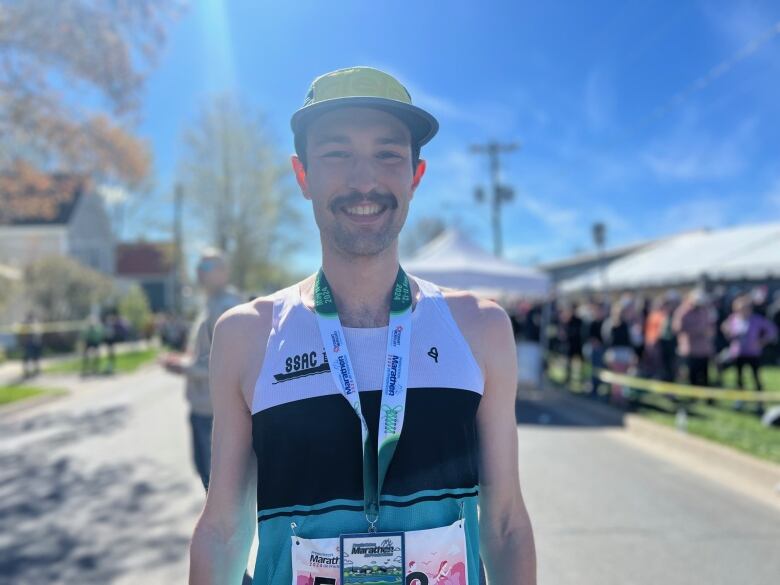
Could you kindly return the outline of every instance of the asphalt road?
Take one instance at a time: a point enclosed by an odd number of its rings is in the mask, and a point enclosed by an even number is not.
[[[0,415],[0,583],[4,585],[60,584],[77,585],[142,585],[182,584],[187,582],[187,548],[193,527],[204,500],[203,489],[191,466],[189,440],[182,381],[154,367],[130,376],[81,380],[75,377],[64,377],[46,382],[58,386],[75,388],[71,395],[12,415]]]
[[[521,480],[536,534],[539,585],[766,585],[778,583],[780,572],[780,512],[635,447],[619,426],[599,426],[588,420],[586,426],[569,412],[568,404],[545,400],[518,402]]]
[[[153,367],[130,376],[83,381],[66,377],[49,383],[74,387],[70,396],[12,414],[0,414],[0,585],[65,584],[165,585],[186,583],[188,539],[203,502],[202,489],[191,465],[185,403],[180,380]],[[521,479],[536,534],[540,585],[732,585],[776,584],[780,569],[780,513],[683,468],[655,457],[626,439],[623,429],[574,416],[568,405],[548,399],[518,402]]]

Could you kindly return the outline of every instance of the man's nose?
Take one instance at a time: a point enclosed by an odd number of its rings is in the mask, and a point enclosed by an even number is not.
[[[362,193],[369,193],[377,188],[377,174],[371,157],[356,156],[353,163],[350,168],[347,179],[348,187],[353,190]]]

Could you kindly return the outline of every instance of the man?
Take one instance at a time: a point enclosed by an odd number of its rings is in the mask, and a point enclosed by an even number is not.
[[[677,336],[677,353],[687,365],[689,384],[697,386],[709,386],[708,374],[710,361],[714,352],[714,344],[716,315],[710,305],[706,292],[702,289],[694,289],[690,294],[686,302],[681,305],[674,314],[672,326]]]
[[[589,392],[591,396],[595,398],[599,396],[599,389],[601,382],[599,375],[599,371],[604,367],[604,342],[602,334],[602,329],[605,317],[605,310],[603,302],[599,300],[594,300],[590,303],[589,310],[589,317],[586,327],[586,348],[585,352],[588,356],[591,369],[591,376]]]
[[[19,340],[23,350],[23,378],[29,378],[37,375],[41,373],[40,363],[40,358],[42,353],[43,343],[43,334],[41,325],[35,313],[30,310],[20,328],[19,335]]]
[[[99,319],[96,315],[91,315],[87,321],[86,327],[82,333],[83,346],[81,375],[86,376],[91,374],[96,375],[100,373],[100,346],[103,340],[104,331]]]
[[[254,530],[252,515],[257,514],[260,545],[253,583],[267,585],[313,582],[324,585],[340,582],[339,570],[360,571],[362,566],[344,563],[340,555],[375,553],[392,567],[393,582],[410,582],[479,584],[480,554],[492,585],[535,585],[534,537],[520,491],[514,402],[517,377],[515,348],[508,316],[496,305],[465,292],[445,291],[399,271],[398,236],[426,167],[419,150],[436,132],[438,124],[431,115],[413,105],[406,89],[394,78],[375,69],[359,67],[328,73],[312,82],[303,107],[291,118],[297,154],[291,161],[303,196],[312,203],[322,246],[322,271],[287,289],[228,311],[217,324],[212,352],[211,381],[215,413],[212,485],[191,542],[191,585],[239,583]],[[365,533],[355,542],[349,533]]]
[[[213,333],[216,322],[222,313],[242,302],[241,298],[228,287],[229,277],[228,263],[220,251],[209,249],[203,253],[197,266],[198,281],[207,296],[204,309],[196,320],[188,343],[189,348],[186,354],[170,354],[164,358],[163,363],[168,370],[186,376],[186,395],[190,408],[190,420],[193,457],[196,470],[204,487],[208,491],[210,472],[213,411],[209,389],[209,358]]]
[[[583,330],[583,322],[578,313],[579,309],[577,305],[573,303],[572,307],[567,305],[563,307],[560,318],[566,358],[566,367],[564,384],[568,386],[571,382],[573,365],[573,361],[577,359],[578,375],[581,378],[583,355],[583,342],[582,338]],[[580,381],[578,378],[578,385]]]

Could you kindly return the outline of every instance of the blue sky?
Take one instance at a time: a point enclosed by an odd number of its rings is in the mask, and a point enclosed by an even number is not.
[[[377,66],[395,74],[408,86],[414,101],[439,117],[441,132],[423,152],[430,168],[413,204],[409,221],[440,215],[469,232],[481,245],[490,248],[489,209],[473,201],[474,187],[487,182],[487,160],[468,153],[468,145],[492,139],[522,142],[522,150],[505,157],[504,179],[516,188],[516,200],[504,209],[504,230],[506,257],[524,263],[555,259],[592,247],[589,228],[594,221],[607,222],[609,244],[615,245],[701,227],[716,227],[780,219],[780,27],[780,2],[606,1],[544,3],[525,1],[331,1],[264,2],[248,0],[194,0],[190,8],[171,30],[166,48],[147,84],[140,133],[153,144],[156,171],[154,191],[125,225],[123,236],[163,237],[183,131],[208,96],[230,90],[266,112],[281,153],[293,152],[288,117],[301,104],[310,80],[323,72],[356,64]],[[319,252],[312,237],[295,260],[299,270],[315,270]],[[207,241],[190,220],[193,246]],[[316,234],[312,219],[303,228]]]

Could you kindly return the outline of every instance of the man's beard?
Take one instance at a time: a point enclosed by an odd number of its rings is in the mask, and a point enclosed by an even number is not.
[[[335,197],[327,206],[330,211],[336,219],[327,228],[330,238],[337,249],[344,254],[354,256],[369,256],[376,255],[387,249],[397,238],[403,224],[396,215],[399,209],[398,198],[391,193],[372,191],[366,194],[355,191],[348,194]],[[344,209],[365,202],[370,202],[385,208],[382,213],[387,214],[378,225],[362,230],[357,226],[347,227],[344,222],[349,220],[343,217]]]

